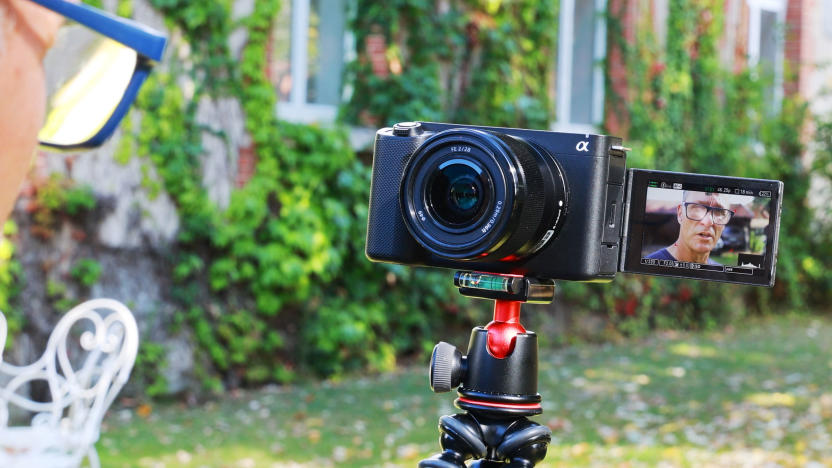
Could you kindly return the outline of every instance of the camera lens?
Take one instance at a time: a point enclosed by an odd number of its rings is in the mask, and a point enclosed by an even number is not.
[[[484,170],[478,165],[473,162],[462,159],[453,159],[440,165],[428,184],[429,207],[435,214],[438,220],[449,227],[458,227],[472,221],[481,214],[485,194],[482,187],[489,185],[487,180],[483,180]]]
[[[536,145],[514,136],[470,128],[457,128],[438,133],[425,141],[413,154],[406,164],[400,189],[400,202],[408,231],[419,244],[432,253],[450,259],[484,262],[495,261],[511,261],[536,253],[555,235],[564,218],[566,207],[566,190],[563,174],[554,158]]]

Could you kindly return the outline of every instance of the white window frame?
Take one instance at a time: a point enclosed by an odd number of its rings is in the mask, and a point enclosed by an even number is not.
[[[552,126],[552,130],[559,131],[581,133],[596,133],[604,117],[604,96],[605,88],[603,68],[602,64],[606,56],[606,22],[604,14],[606,10],[607,0],[594,0],[596,15],[594,37],[593,59],[595,66],[593,73],[592,120],[591,124],[569,122],[571,107],[572,69],[575,37],[574,30],[574,18],[575,2],[588,0],[561,0],[560,4],[559,23],[560,27],[558,45],[557,74],[556,121]]]
[[[748,65],[754,67],[758,65],[760,60],[761,18],[764,11],[775,13],[777,17],[777,26],[784,26],[786,22],[786,0],[746,0],[749,10],[748,45]],[[775,47],[776,53],[774,67],[774,109],[780,109],[783,97],[783,72],[785,47],[783,34],[778,34]]]
[[[823,0],[820,5],[823,11],[822,12],[821,20],[824,27],[824,32],[827,39],[832,39],[832,0]]]
[[[276,103],[276,111],[279,118],[283,120],[299,123],[331,123],[336,120],[338,112],[338,106],[332,105],[311,103],[307,102],[308,56],[308,36],[310,20],[311,0],[291,0],[291,18],[290,55],[292,88],[288,100]],[[351,44],[351,33],[345,31],[344,45]],[[350,49],[345,47],[345,51]]]
[[[662,51],[666,49],[668,29],[669,13],[669,0],[653,0],[650,5],[652,9],[653,32]]]

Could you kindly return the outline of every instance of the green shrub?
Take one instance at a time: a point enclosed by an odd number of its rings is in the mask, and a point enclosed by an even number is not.
[[[101,266],[95,259],[84,258],[77,261],[70,270],[70,276],[74,279],[81,285],[88,288],[94,285],[98,280],[101,274]]]
[[[17,233],[17,225],[12,221],[8,221],[4,224],[0,240],[0,311],[6,317],[8,332],[8,337],[5,343],[0,344],[10,348],[12,341],[12,337],[22,329],[23,323],[22,313],[15,302],[21,291],[22,268],[19,262],[15,257],[15,246],[13,240]]]
[[[164,396],[168,390],[168,384],[162,372],[167,365],[167,358],[165,346],[160,343],[147,340],[141,340],[136,358],[134,369],[131,375],[131,382],[135,383],[149,398]]]

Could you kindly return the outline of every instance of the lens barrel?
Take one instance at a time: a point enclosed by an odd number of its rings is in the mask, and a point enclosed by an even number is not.
[[[400,203],[408,231],[425,249],[439,256],[451,259],[485,262],[514,260],[536,253],[553,238],[563,223],[567,206],[567,191],[562,171],[554,157],[535,144],[510,135],[467,128],[445,130],[429,138],[414,152],[404,169],[400,192]]]

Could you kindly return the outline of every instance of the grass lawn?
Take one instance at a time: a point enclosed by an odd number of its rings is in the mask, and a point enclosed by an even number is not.
[[[535,420],[553,428],[553,440],[543,467],[608,466],[698,467],[702,466],[749,467],[773,466],[814,468],[832,465],[832,321],[803,317],[780,317],[708,334],[663,333],[646,340],[616,345],[585,345],[541,352],[539,391],[544,397],[544,413]],[[150,412],[116,408],[108,415],[98,447],[103,467],[119,467],[409,467],[438,450],[436,422],[440,415],[454,412],[452,394],[433,395],[427,386],[427,369],[420,366],[381,376],[267,389],[237,394],[192,410],[177,406],[154,406]]]

